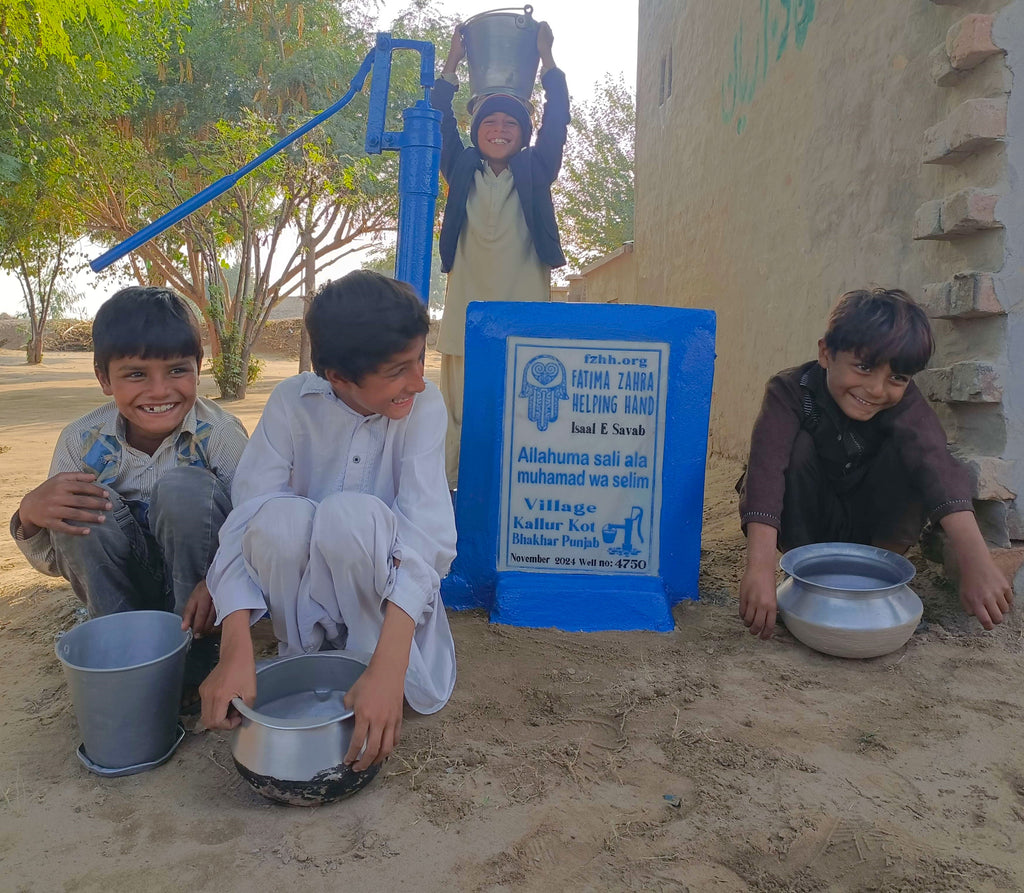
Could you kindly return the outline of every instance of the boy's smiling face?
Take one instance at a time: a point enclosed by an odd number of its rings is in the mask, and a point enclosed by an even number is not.
[[[111,359],[106,374],[96,368],[95,373],[104,393],[112,397],[126,424],[127,438],[130,445],[152,455],[166,437],[178,428],[196,401],[199,370],[196,357],[144,358],[134,356]]]
[[[518,122],[513,116],[503,112],[497,111],[489,114],[481,121],[477,133],[477,138],[481,154],[489,161],[506,162],[523,147],[522,131]]]
[[[331,369],[325,370],[325,376],[332,386],[335,395],[351,408],[363,415],[381,414],[394,421],[406,417],[411,411],[415,395],[425,389],[424,376],[425,335],[413,339],[407,347],[388,358],[374,371],[366,374],[358,384],[341,377]]]
[[[819,341],[819,364],[825,369],[828,389],[836,404],[846,416],[857,421],[867,421],[883,410],[893,407],[901,400],[911,379],[908,375],[893,372],[888,362],[872,367],[865,365],[853,351],[837,351],[834,355],[829,352],[823,339]]]

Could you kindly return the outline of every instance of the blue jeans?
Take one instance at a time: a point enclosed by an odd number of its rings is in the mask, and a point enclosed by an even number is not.
[[[86,604],[90,618],[131,610],[166,610],[181,615],[193,589],[204,577],[217,549],[219,529],[231,509],[228,488],[210,471],[201,467],[181,466],[169,470],[154,486],[148,511],[148,527],[140,523],[133,506],[109,489],[107,494],[113,506],[103,524],[91,524],[89,536],[51,533],[57,566],[78,597]]]

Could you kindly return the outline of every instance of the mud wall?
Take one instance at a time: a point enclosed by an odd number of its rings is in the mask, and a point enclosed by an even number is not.
[[[1024,73],[1024,0],[741,0],[716,4],[686,0],[641,0],[637,99],[636,250],[639,301],[715,309],[718,315],[718,345],[711,429],[713,451],[743,457],[766,380],[774,371],[811,359],[832,303],[844,291],[873,284],[902,287],[924,303],[933,321],[939,349],[919,383],[934,401],[956,450],[974,469],[989,541],[1005,546],[1023,535],[1014,497],[1024,489],[1024,415],[1024,270],[1020,247],[1024,242],[1024,93],[1012,90],[1014,70]]]

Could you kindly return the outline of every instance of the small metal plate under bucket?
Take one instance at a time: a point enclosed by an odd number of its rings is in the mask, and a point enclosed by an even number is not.
[[[82,738],[82,753],[91,771],[105,770],[99,774],[133,774],[160,764],[172,755],[180,735],[178,715],[186,656],[192,637],[190,631],[181,629],[181,619],[172,613],[157,611],[131,611],[95,618],[65,633],[56,643],[56,652],[63,665]]]
[[[169,760],[185,736],[185,727],[179,722],[177,727],[178,733],[169,751],[161,757],[154,761],[118,769],[110,769],[97,765],[91,761],[85,751],[84,744],[80,745],[76,752],[79,759],[88,770],[103,777],[121,777],[141,773],[161,765]]]

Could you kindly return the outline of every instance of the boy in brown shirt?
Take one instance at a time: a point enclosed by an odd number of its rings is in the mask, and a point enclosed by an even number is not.
[[[817,360],[779,373],[770,380],[752,433],[748,469],[739,484],[741,524],[748,540],[746,569],[740,585],[740,615],[752,634],[770,638],[776,621],[776,553],[810,543],[839,541],[870,544],[902,553],[916,543],[926,520],[942,526],[956,555],[960,570],[960,598],[964,609],[991,630],[1011,608],[1013,597],[1009,582],[993,562],[973,514],[972,485],[966,470],[949,452],[942,424],[910,378],[927,364],[935,345],[925,312],[902,290],[877,288],[844,293],[831,313]]]

